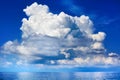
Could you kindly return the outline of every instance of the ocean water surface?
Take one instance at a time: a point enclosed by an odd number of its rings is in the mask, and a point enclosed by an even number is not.
[[[1,72],[0,75],[0,80],[120,80],[120,73],[118,72]]]

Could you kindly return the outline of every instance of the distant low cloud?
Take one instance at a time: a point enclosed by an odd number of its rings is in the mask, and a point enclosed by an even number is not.
[[[108,56],[113,57],[118,57],[120,56],[116,53],[115,53],[112,52],[108,54]]]
[[[58,14],[53,14],[53,13],[49,11],[49,7],[46,5],[37,4],[36,2],[34,3],[23,10],[25,12],[28,17],[29,18],[23,18],[22,22],[23,22],[21,27],[20,30],[22,31],[22,35],[21,38],[22,38],[21,42],[16,41],[18,40],[13,41],[9,41],[5,43],[2,47],[2,53],[7,54],[18,54],[19,57],[20,55],[20,60],[16,61],[17,66],[18,65],[21,65],[28,62],[29,63],[49,65],[77,65],[81,66],[86,65],[116,65],[119,63],[120,63],[119,59],[115,57],[110,57],[118,54],[110,53],[110,54],[106,56],[106,50],[104,47],[103,43],[102,43],[105,38],[106,34],[103,32],[99,32],[94,34],[93,22],[90,20],[88,16],[82,15],[79,17],[75,16],[71,16],[63,12],[62,12]]]

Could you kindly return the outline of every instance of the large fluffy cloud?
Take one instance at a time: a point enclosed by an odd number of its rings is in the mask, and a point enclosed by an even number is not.
[[[27,18],[23,18],[22,22],[23,22],[22,26],[21,27],[22,34],[21,38],[22,38],[21,42],[15,41],[9,41],[4,44],[2,48],[2,53],[13,54],[17,54],[23,58],[15,63],[19,64],[23,64],[24,62],[24,60],[33,63],[45,64],[49,64],[54,65],[52,64],[60,65],[58,64],[77,65],[87,65],[110,64],[115,64],[119,63],[119,59],[115,57],[110,57],[113,55],[117,55],[112,53],[107,56],[105,52],[106,50],[104,47],[103,43],[102,43],[105,38],[106,34],[103,32],[99,32],[94,34],[93,23],[89,18],[88,16],[82,15],[79,17],[75,16],[71,16],[62,12],[58,14],[54,14],[50,12],[48,6],[35,3],[31,4],[33,5],[27,6],[27,8],[23,10],[26,14],[29,17]]]

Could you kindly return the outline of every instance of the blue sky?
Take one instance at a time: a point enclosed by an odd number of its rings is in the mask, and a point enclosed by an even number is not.
[[[77,57],[82,57],[83,61],[82,64],[84,64],[84,58],[87,60],[88,55],[91,58],[92,55],[97,55],[97,59],[101,59],[100,55],[94,53],[103,53],[105,57],[102,57],[107,61],[110,56],[112,55],[112,58],[119,58],[120,52],[120,38],[119,34],[120,34],[119,28],[120,29],[119,25],[120,19],[120,1],[118,0],[102,0],[98,1],[94,0],[62,0],[58,1],[54,0],[22,0],[24,1],[19,0],[13,1],[1,0],[0,3],[0,11],[1,9],[0,16],[0,40],[1,52],[0,56],[3,57],[1,56],[7,55],[8,58],[6,59],[1,58],[2,62],[6,61],[8,63],[7,64],[11,65],[12,64],[8,62],[12,62],[13,64],[17,63],[16,59],[14,62],[13,57],[14,55],[16,58],[20,55],[18,63],[22,65],[22,60],[25,60],[23,56],[27,54],[27,58],[26,62],[34,64],[38,64],[40,63],[49,65],[52,64],[57,64],[62,63],[58,60],[65,60],[67,61],[63,61],[62,65],[67,63],[67,64],[72,62],[72,60],[82,60]],[[36,26],[26,22],[26,20],[21,21],[23,20],[21,19],[26,18],[27,19],[34,15],[40,17],[31,11],[30,11],[25,7],[31,5],[35,2],[37,2],[38,3],[34,5],[47,5],[49,8],[49,13],[52,13],[53,15],[57,14],[57,16],[62,15],[68,19],[69,19],[71,15],[72,17],[73,18],[69,20],[66,20],[59,24],[55,24],[54,25],[55,21],[51,22],[50,21],[50,25],[55,26],[53,29],[57,29],[55,25],[60,26],[63,24],[65,32],[61,33],[61,32],[57,34],[49,33],[50,30],[52,32],[52,27],[48,25],[42,24],[40,26],[44,25],[48,27],[48,32],[43,32],[47,30],[45,29],[44,31],[44,27],[38,28],[39,25]],[[78,17],[82,16],[82,18],[86,20],[85,24],[82,24],[82,26],[85,26],[90,24],[90,28],[85,28],[86,30],[88,29],[84,36],[80,36],[83,34],[84,35],[85,30],[83,28],[83,32],[81,30],[80,32],[76,32],[77,30],[79,26],[78,24],[73,22],[71,23],[72,19],[75,20],[76,22],[79,18],[77,19],[73,17],[78,16]],[[83,53],[78,50],[78,46],[79,47],[83,46],[84,44],[85,49],[87,49],[92,45],[93,48],[88,50],[91,50],[87,52],[83,52],[84,54],[77,54],[79,53]],[[96,38],[95,39],[92,37],[93,41],[91,41],[88,37],[90,33],[90,36],[93,36],[96,34],[98,37],[100,34],[100,39]],[[69,28],[67,27],[65,25],[70,26],[72,38],[68,37],[70,32],[69,33]],[[27,28],[28,30],[27,26],[30,26],[30,34],[26,32],[28,31],[24,29]],[[34,45],[31,49],[27,47],[34,43],[38,45]],[[37,58],[42,58],[42,60],[40,59],[37,60],[33,60],[35,56],[35,59],[37,55]],[[33,30],[34,30],[33,26],[34,26],[39,29],[35,29],[35,31],[31,32]],[[72,30],[75,30],[76,34],[74,36]],[[62,51],[66,53],[61,53],[63,52],[58,49],[63,50],[61,49],[65,49],[67,50]],[[10,49],[15,47],[19,47],[17,49],[13,50],[14,49]],[[118,64],[118,61],[111,59],[114,61]],[[66,39],[70,39],[70,42],[69,41],[65,41]],[[12,45],[8,46],[7,44],[7,42]],[[93,46],[97,45],[95,44],[100,45],[96,47],[93,47]],[[66,34],[64,40],[63,38],[64,34]],[[54,45],[56,47],[50,48],[50,47]],[[17,52],[16,51],[19,48],[21,50]],[[73,38],[74,45],[73,43],[71,43],[71,42]],[[41,18],[41,23],[44,23]],[[36,13],[39,13],[40,9],[39,11],[36,11]],[[32,35],[34,32],[36,36]],[[33,37],[28,38],[28,36],[32,36]],[[10,47],[8,48],[7,48],[3,45]],[[35,49],[42,49],[41,51]],[[47,16],[45,14],[43,18]],[[93,28],[91,28],[91,25],[93,25]],[[63,40],[63,43],[59,42]],[[79,43],[80,40],[83,43]],[[100,52],[96,52],[97,49]],[[87,57],[86,57],[86,53],[88,53]],[[109,53],[113,53],[110,55],[109,57]],[[103,65],[104,61],[104,59],[103,63],[99,63]],[[25,10],[23,12],[23,9],[27,9]],[[89,19],[86,17],[88,15]],[[48,49],[46,49],[46,44]],[[103,32],[104,33],[99,33],[99,32]],[[27,39],[26,34],[24,33],[27,33]],[[38,34],[42,34],[43,35],[38,35]],[[43,46],[41,46],[38,48],[39,45]],[[51,20],[47,20],[48,22]],[[87,24],[88,20],[89,24]],[[67,31],[68,29],[68,33],[66,33]],[[53,54],[49,54],[49,52],[51,53]],[[69,56],[69,58],[65,57]],[[95,63],[94,61],[93,59],[93,63]],[[45,53],[46,55],[42,54]],[[29,19],[28,22],[30,22]],[[60,12],[65,12],[63,13]],[[84,16],[81,15],[86,15]],[[35,19],[38,20],[40,19]],[[86,44],[91,44],[89,45]],[[106,59],[108,56],[107,60]]]

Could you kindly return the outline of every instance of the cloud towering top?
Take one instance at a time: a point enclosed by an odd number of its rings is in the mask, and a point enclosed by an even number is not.
[[[35,64],[54,65],[77,65],[81,66],[90,65],[117,65],[119,62],[118,55],[114,57],[110,56],[112,55],[111,52],[109,57],[109,55],[106,55],[106,49],[104,48],[103,41],[105,38],[106,34],[103,32],[94,33],[93,23],[89,18],[88,16],[82,15],[80,17],[76,16],[71,16],[63,12],[62,12],[58,14],[54,14],[51,12],[50,11],[47,5],[45,5],[37,4],[36,2],[34,3],[23,10],[26,14],[29,17],[27,18],[23,18],[22,22],[23,22],[21,27],[20,30],[22,31],[22,35],[21,38],[22,38],[21,42],[15,41],[9,41],[4,44],[3,47],[2,53],[11,54],[18,54],[19,57],[20,55],[20,59],[15,61],[17,62],[16,63],[20,62],[22,64],[26,63],[26,62]]]
[[[33,4],[25,9],[24,8],[24,12],[25,12],[27,16],[30,16],[28,20],[27,19],[23,19],[23,24],[21,28],[21,29],[23,32],[23,37],[26,37],[32,34],[37,34],[46,35],[51,37],[55,37],[59,38],[64,37],[73,29],[71,28],[79,28],[80,32],[82,32],[88,36],[88,35],[92,34],[93,30],[92,32],[92,21],[88,19],[90,18],[88,17],[83,15],[80,17],[73,17],[64,13],[64,12],[59,13],[61,14],[54,14],[50,12],[49,13],[49,8],[45,5],[39,5],[36,3]],[[29,29],[31,29],[31,33],[30,31]]]

